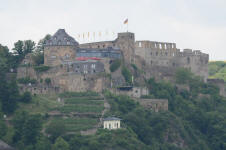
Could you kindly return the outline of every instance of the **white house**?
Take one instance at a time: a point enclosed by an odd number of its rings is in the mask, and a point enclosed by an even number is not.
[[[107,117],[109,118],[104,118],[103,121],[104,129],[110,129],[108,130],[115,129],[116,129],[120,128],[120,123],[121,119],[114,117]]]

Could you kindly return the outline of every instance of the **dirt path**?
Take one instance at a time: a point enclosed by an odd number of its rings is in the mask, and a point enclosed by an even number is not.
[[[84,131],[79,132],[82,134],[80,135],[92,135],[96,133],[97,129],[101,127],[103,123],[103,118],[105,113],[110,110],[110,105],[109,104],[102,93],[101,92],[101,97],[103,97],[104,101],[104,109],[101,114],[101,117],[99,118],[99,122],[94,128]]]

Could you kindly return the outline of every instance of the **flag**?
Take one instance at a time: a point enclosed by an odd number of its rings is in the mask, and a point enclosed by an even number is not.
[[[124,22],[124,24],[128,24],[128,17]]]

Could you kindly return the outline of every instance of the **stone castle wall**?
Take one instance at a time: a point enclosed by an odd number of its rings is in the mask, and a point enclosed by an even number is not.
[[[166,99],[138,99],[137,101],[143,106],[148,109],[150,109],[154,111],[155,112],[164,111],[168,111],[168,100]]]
[[[193,73],[204,78],[205,82],[208,77],[208,65],[209,55],[197,50],[192,51],[191,49],[185,49],[184,51],[180,51],[180,50],[176,48],[176,44],[174,43],[164,43],[160,42],[144,41],[137,41],[135,44],[135,54],[139,56],[140,56],[140,58],[144,59],[146,63],[146,65],[153,66],[172,68],[172,70],[176,70],[173,68],[177,68],[181,67],[190,69]]]
[[[44,64],[47,66],[56,66],[61,64],[63,60],[64,61],[73,61],[75,60],[76,52],[76,47],[74,46],[46,46],[44,49]]]

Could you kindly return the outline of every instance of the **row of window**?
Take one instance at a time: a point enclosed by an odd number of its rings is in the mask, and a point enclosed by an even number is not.
[[[150,55],[153,56],[168,56],[168,52],[164,52],[166,53],[163,52],[159,53],[160,52],[157,52],[153,53],[155,52],[150,52]],[[175,56],[176,53],[172,52],[174,53],[169,53],[169,56]]]
[[[154,46],[154,48],[165,49],[169,48],[174,49],[175,48],[174,44],[161,44],[155,43]],[[145,43],[145,46],[150,48],[152,47],[150,45]],[[139,42],[138,45],[140,47],[142,47],[142,42]],[[149,46],[147,46],[147,45],[148,45]]]

